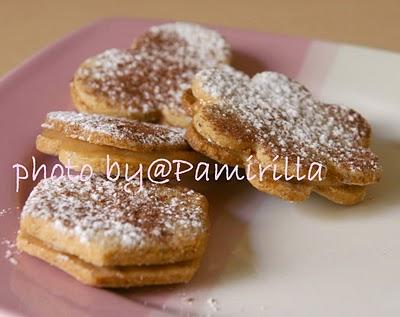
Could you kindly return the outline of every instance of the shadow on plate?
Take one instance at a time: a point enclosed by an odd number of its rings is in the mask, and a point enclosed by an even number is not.
[[[193,281],[186,285],[158,286],[123,290],[112,290],[111,293],[118,297],[122,296],[135,304],[139,304],[147,309],[162,309],[163,313],[175,315],[186,315],[188,311],[175,311],[173,307],[163,307],[167,297],[178,296],[183,292],[196,292],[210,288],[217,280],[224,270],[225,281],[235,280],[251,273],[253,256],[248,241],[248,226],[246,218],[251,216],[251,210],[247,210],[247,202],[256,191],[245,181],[228,181],[224,180],[204,182],[197,182],[190,179],[184,181],[182,185],[187,186],[206,195],[210,206],[211,231],[207,249],[200,267]],[[17,296],[28,306],[39,315],[45,316],[53,309],[73,312],[77,310],[84,315],[90,304],[98,301],[97,294],[108,291],[100,290],[81,285],[66,274],[51,267],[39,260],[23,255],[18,271],[13,277],[13,288]],[[32,181],[31,177],[21,183],[21,190],[18,196],[20,204],[22,205],[37,182]],[[55,158],[35,152],[38,165],[44,163],[51,167],[59,161]],[[51,303],[49,311],[37,304],[44,301]],[[241,214],[233,214],[232,209],[241,210]],[[31,159],[29,156],[26,161],[27,166],[31,165]],[[229,259],[229,269],[225,270]],[[240,248],[241,255],[236,254]],[[177,308],[184,309],[180,304]],[[37,272],[41,272],[38,278]],[[242,252],[246,253],[244,258]],[[30,293],[29,297],[26,292]]]
[[[185,294],[189,296],[207,291],[216,283],[221,284],[220,275],[224,272],[224,281],[228,282],[245,277],[252,273],[254,256],[249,246],[247,218],[251,217],[251,211],[246,208],[247,202],[255,192],[246,181],[222,181],[222,183],[210,182],[204,182],[192,183],[191,187],[207,196],[210,206],[211,230],[207,248],[199,270],[190,284],[158,287],[147,287],[136,289],[120,290],[116,291],[122,295],[141,302],[146,302],[158,307],[163,305],[167,298],[173,298],[173,302],[178,301],[165,310],[175,315],[186,315],[190,312],[184,310],[186,305],[179,305],[179,299]],[[241,210],[241,214],[233,214],[231,210],[234,205],[236,210]],[[192,312],[193,307],[186,307]]]
[[[354,206],[343,206],[332,203],[321,197],[314,197],[307,202],[299,205],[299,210],[319,216],[329,218],[357,217],[372,216],[385,212],[389,212],[395,210],[392,207],[400,205],[400,193],[399,189],[400,173],[400,142],[397,140],[393,140],[380,138],[375,140],[372,147],[379,157],[383,168],[383,177],[379,183],[369,186],[367,195],[364,201]],[[308,205],[312,203],[312,208]]]
[[[31,316],[39,316],[43,317],[48,316],[108,316],[112,315],[125,316],[140,316],[150,312],[153,308],[142,305],[142,303],[126,299],[112,292],[83,285],[76,281],[65,273],[58,270],[38,259],[23,254],[18,257],[18,264],[11,274],[10,283],[11,290],[18,299],[24,308],[24,311]]]

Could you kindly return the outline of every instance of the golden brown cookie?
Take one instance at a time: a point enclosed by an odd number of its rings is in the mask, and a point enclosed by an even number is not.
[[[150,285],[163,285],[189,282],[197,270],[199,265],[199,260],[192,260],[176,263],[160,265],[140,266],[126,266],[100,267],[84,261],[75,256],[53,249],[41,241],[21,231],[18,234],[17,242],[19,249],[48,263],[64,271],[83,283],[89,285],[99,287],[119,288],[126,287],[136,287]]]
[[[94,172],[106,174],[107,170],[107,154],[109,158],[108,167],[112,174],[117,173],[117,169],[110,168],[113,162],[117,162],[120,167],[120,174],[124,174],[123,170],[128,163],[128,168],[132,175],[139,169],[139,164],[143,164],[144,178],[151,163],[158,159],[165,159],[171,162],[175,159],[184,160],[193,164],[203,160],[203,156],[190,148],[184,138],[184,129],[162,125],[100,115],[61,111],[59,112],[51,112],[47,115],[45,123],[42,124],[43,130],[36,140],[36,146],[38,150],[44,153],[57,156],[64,165],[70,164],[74,170],[80,171],[86,163],[90,165]]]
[[[205,248],[209,228],[207,211],[208,205],[205,197],[187,188],[158,185],[146,181],[142,187],[135,182],[128,183],[122,180],[114,182],[95,175],[88,180],[81,180],[76,176],[72,177],[64,176],[57,179],[44,179],[33,189],[22,211],[18,247],[24,251],[50,262],[81,280],[90,284],[108,287],[171,283],[189,280],[194,273]],[[58,255],[65,255],[71,260],[66,263],[58,260]]]
[[[346,204],[353,204],[362,200],[365,195],[365,186],[379,181],[382,169],[377,157],[368,147],[371,133],[368,122],[356,111],[342,106],[322,103],[316,100],[305,87],[281,74],[270,72],[259,73],[252,78],[228,66],[201,70],[194,78],[191,89],[184,94],[183,100],[189,113],[193,116],[191,127],[187,130],[186,138],[191,146],[196,150],[222,163],[231,164],[236,161],[243,167],[256,171],[274,164],[277,174],[288,177],[277,182],[269,177],[250,179],[252,185],[261,190],[289,200],[300,201],[308,198],[310,192],[314,191],[337,203]],[[304,175],[313,167],[313,163],[324,165],[320,173],[322,181],[310,180],[289,179],[292,175]],[[292,190],[294,184],[301,191]],[[298,159],[301,164],[296,165]]]
[[[153,27],[136,39],[129,50],[110,49],[86,60],[78,69],[71,84],[71,92],[74,103],[79,111],[125,117],[146,121],[159,121],[176,126],[187,126],[190,120],[184,111],[181,104],[181,94],[189,87],[194,74],[203,68],[229,62],[231,57],[230,46],[217,32],[195,24],[183,23],[169,23]]]

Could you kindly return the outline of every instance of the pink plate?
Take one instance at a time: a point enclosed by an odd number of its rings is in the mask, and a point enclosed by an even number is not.
[[[35,139],[46,113],[53,110],[73,109],[69,94],[69,82],[77,66],[87,57],[112,47],[128,47],[134,38],[151,26],[162,22],[118,18],[99,21],[72,34],[39,53],[0,80],[0,145],[2,150],[0,208],[0,316],[133,316],[194,315],[212,314],[227,316],[237,315],[296,316],[400,316],[400,229],[400,197],[398,193],[399,168],[396,161],[400,156],[400,129],[396,119],[400,119],[400,99],[400,58],[397,54],[352,46],[226,28],[216,27],[232,44],[235,54],[235,65],[250,74],[266,68],[282,72],[303,81],[319,96],[330,101],[352,105],[370,120],[376,133],[375,148],[382,159],[386,176],[380,184],[372,188],[365,202],[352,208],[337,206],[315,196],[303,204],[294,205],[260,193],[245,183],[199,183],[190,185],[207,195],[210,201],[213,227],[208,249],[200,270],[193,281],[187,285],[111,291],[84,286],[62,272],[31,256],[19,254],[12,245],[16,235],[20,209],[34,184],[30,180],[22,181],[20,191],[16,193],[15,170],[11,167],[18,162],[29,166],[33,155],[41,163],[52,164],[56,161],[35,151]]]

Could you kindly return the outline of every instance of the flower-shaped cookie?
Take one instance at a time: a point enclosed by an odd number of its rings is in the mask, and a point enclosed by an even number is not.
[[[370,127],[366,120],[354,110],[336,105],[323,103],[314,99],[311,93],[299,83],[275,72],[265,72],[257,74],[252,78],[228,66],[222,66],[200,71],[194,78],[191,91],[186,93],[184,100],[193,116],[192,123],[186,138],[193,148],[223,163],[240,165],[252,171],[274,164],[276,174],[286,175],[288,179],[271,180],[270,173],[261,179],[257,177],[248,180],[257,188],[290,200],[305,200],[313,190],[338,203],[349,204],[356,203],[364,198],[365,190],[364,186],[378,181],[381,174],[381,167],[375,154],[368,148],[370,137]],[[323,166],[321,180],[299,179],[289,179],[290,176],[301,175],[313,168],[313,162]]]
[[[71,84],[71,93],[77,109],[84,112],[95,113],[118,116],[147,121],[163,121],[173,125],[184,126],[188,123],[188,118],[182,108],[181,103],[181,95],[183,91],[189,88],[193,76],[201,69],[229,62],[230,58],[230,48],[227,42],[215,31],[194,24],[182,23],[171,23],[153,27],[134,41],[133,46],[129,50],[110,49],[86,60],[78,69]]]

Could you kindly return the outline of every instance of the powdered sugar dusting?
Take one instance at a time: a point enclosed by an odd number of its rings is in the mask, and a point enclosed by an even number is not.
[[[177,235],[188,234],[194,237],[205,230],[204,225],[204,211],[202,207],[203,196],[185,188],[176,188],[157,185],[150,183],[145,183],[143,189],[139,191],[139,184],[132,182],[129,187],[130,193],[124,191],[125,181],[110,181],[100,176],[92,176],[89,181],[82,181],[77,177],[69,177],[65,176],[57,179],[43,179],[32,191],[22,211],[22,218],[28,216],[48,220],[53,224],[54,228],[70,235],[79,237],[81,243],[96,241],[99,237],[116,239],[124,247],[139,247]]]
[[[271,157],[278,155],[282,157],[286,156],[292,159],[299,157],[303,159],[303,163],[319,162],[332,166],[341,166],[348,170],[359,171],[379,172],[381,167],[375,154],[368,148],[363,145],[368,142],[370,131],[369,125],[362,116],[353,110],[348,108],[330,104],[324,104],[314,99],[310,92],[303,86],[281,74],[273,72],[265,72],[255,75],[252,79],[228,66],[199,71],[194,80],[205,94],[218,101],[206,109],[209,119],[217,121],[222,130],[228,123],[231,127],[230,131],[237,131],[236,138],[244,137],[247,141],[257,144],[257,150],[267,154]],[[204,104],[208,100],[199,100]]]
[[[131,50],[109,49],[102,53],[88,59],[84,63],[77,71],[75,75],[75,80],[81,81],[88,90],[88,94],[97,94],[106,98],[110,106],[121,106],[130,114],[140,113],[147,114],[151,114],[157,110],[157,103],[160,102],[161,95],[155,92],[157,88],[153,85],[147,85],[144,80],[147,75],[146,69],[150,63],[153,70],[161,69],[163,65],[152,56],[143,54],[135,55]]]
[[[193,58],[192,62],[196,63],[199,61],[205,63],[226,62],[230,57],[230,47],[220,34],[214,30],[208,29],[196,24],[181,22],[175,22],[152,27],[150,29],[148,33],[168,39],[170,39],[176,36],[177,37],[184,40],[187,44],[184,49],[179,50],[178,46],[175,50],[178,51],[182,51],[182,58],[188,55]]]
[[[12,265],[16,265],[19,263],[18,262],[16,258],[20,253],[21,252],[17,249],[15,241],[6,239],[1,240],[1,244],[5,246],[6,248],[4,256],[5,259],[9,261]]]
[[[3,216],[7,215],[9,213],[15,209],[19,209],[18,205],[17,207],[13,207],[5,208],[0,209],[0,217]]]
[[[98,144],[100,135],[109,137],[109,139],[100,139],[108,145],[114,145],[129,149],[144,148],[156,148],[160,149],[167,148],[177,148],[188,149],[184,136],[185,130],[181,128],[142,122],[122,118],[118,118],[101,115],[62,111],[48,113],[46,120],[42,127],[48,129],[53,129],[63,133],[69,137]],[[121,141],[116,144],[116,141]]]
[[[90,94],[99,94],[105,97],[110,107],[121,108],[129,114],[138,113],[153,114],[163,107],[168,107],[178,112],[183,112],[180,99],[183,91],[189,88],[191,80],[196,72],[205,67],[211,67],[228,61],[230,57],[230,49],[226,41],[216,32],[194,24],[182,23],[171,23],[153,27],[137,39],[130,50],[110,49],[85,61],[77,71],[74,80],[83,84]]]

